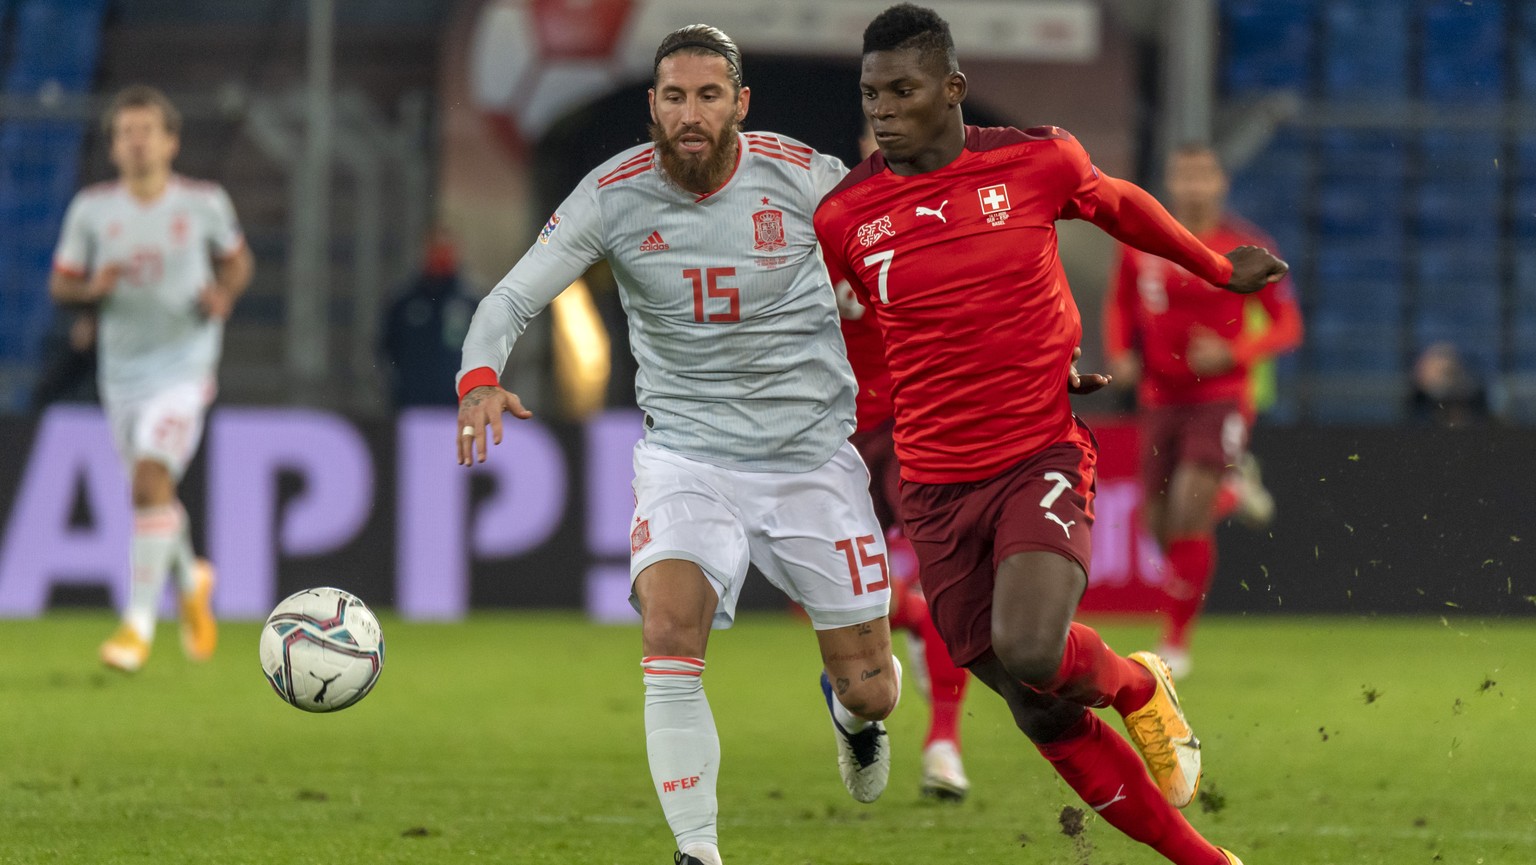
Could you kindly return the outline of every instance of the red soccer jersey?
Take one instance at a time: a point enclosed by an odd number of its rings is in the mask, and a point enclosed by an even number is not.
[[[874,428],[892,417],[891,377],[884,355],[884,347],[875,314],[867,308],[859,318],[844,317],[841,322],[843,335],[850,363],[854,370],[858,381],[856,409],[857,429],[862,432]]]
[[[823,200],[814,222],[831,273],[846,275],[862,302],[876,309],[893,387],[896,447],[905,479],[932,484],[986,479],[1055,443],[1080,442],[1083,435],[1073,422],[1066,384],[1072,352],[1081,339],[1081,321],[1057,254],[1056,219],[1086,218],[1123,240],[1173,256],[1217,283],[1231,278],[1230,262],[1202,246],[1137,187],[1100,175],[1074,137],[1053,126],[1028,130],[967,127],[964,150],[950,165],[921,175],[901,176],[889,171],[878,152],[865,161]]]
[[[1143,371],[1137,392],[1140,403],[1147,406],[1184,405],[1233,399],[1245,405],[1250,401],[1249,376],[1252,366],[1265,358],[1295,347],[1301,340],[1301,316],[1288,278],[1252,296],[1262,304],[1272,323],[1262,334],[1244,334],[1246,296],[1225,291],[1166,259],[1121,246],[1111,302],[1105,306],[1105,351],[1112,359],[1134,348],[1141,353]],[[1192,371],[1186,359],[1191,336],[1203,328],[1231,344],[1235,366],[1226,372],[1203,377]],[[1228,250],[1241,245],[1261,246],[1275,252],[1272,240],[1246,221],[1230,216],[1198,238],[1213,249]]]

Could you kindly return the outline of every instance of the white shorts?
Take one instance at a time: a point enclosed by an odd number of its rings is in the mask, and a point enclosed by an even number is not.
[[[869,473],[855,449],[846,442],[824,465],[804,473],[751,472],[728,469],[680,456],[640,441],[634,451],[636,509],[631,534],[631,583],[648,565],[670,558],[698,563],[720,597],[713,627],[729,628],[750,563],[807,612],[817,630],[860,624],[887,615],[889,605],[890,577],[884,538],[869,498]],[[632,591],[630,602],[640,608]]]
[[[172,385],[141,399],[125,400],[103,399],[103,405],[115,443],[131,478],[136,462],[147,460],[164,464],[177,482],[182,478],[200,442],[206,414],[216,390],[212,379],[199,379]]]

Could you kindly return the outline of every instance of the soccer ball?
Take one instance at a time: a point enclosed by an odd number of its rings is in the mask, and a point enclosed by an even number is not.
[[[333,712],[355,704],[370,692],[380,675],[384,658],[384,642],[377,618],[359,598],[343,590],[324,587],[302,590],[279,603],[265,622],[260,636],[259,653],[265,676],[278,695],[294,706],[309,712]]]

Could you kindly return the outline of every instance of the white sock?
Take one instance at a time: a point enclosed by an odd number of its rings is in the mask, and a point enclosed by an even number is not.
[[[131,548],[132,583],[124,619],[147,643],[153,639],[158,605],[184,524],[180,508],[172,505],[136,509]]]
[[[843,705],[834,691],[832,703],[832,709],[833,717],[842,729],[850,734],[855,734],[869,727],[874,722],[856,716]],[[901,691],[902,667],[899,659],[893,655],[891,657],[896,683],[898,704]]]
[[[196,588],[194,577],[195,555],[191,542],[190,523],[183,505],[178,501],[174,506],[180,515],[181,529],[177,537],[171,569],[176,578],[178,591],[184,595]]]
[[[678,849],[707,862],[719,862],[716,789],[720,755],[719,736],[700,678],[706,664],[701,658],[643,657],[646,743],[653,782],[665,816],[677,841]],[[713,861],[695,850],[713,854]]]

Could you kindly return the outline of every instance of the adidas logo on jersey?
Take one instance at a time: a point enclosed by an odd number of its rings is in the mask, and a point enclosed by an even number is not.
[[[653,231],[640,245],[639,249],[641,252],[662,251],[670,249],[669,244],[664,241],[658,231]]]

